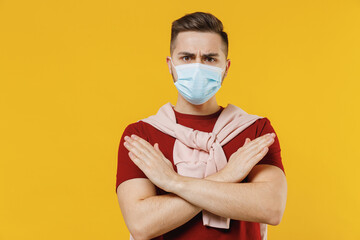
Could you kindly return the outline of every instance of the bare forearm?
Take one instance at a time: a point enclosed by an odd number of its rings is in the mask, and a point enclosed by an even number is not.
[[[201,208],[195,206],[183,199],[171,193],[169,194],[154,196],[139,201],[134,210],[138,213],[137,216],[132,216],[136,218],[135,223],[137,227],[135,234],[142,237],[138,239],[150,239],[158,236],[168,232],[184,224],[198,214],[201,210]]]
[[[174,185],[171,191],[182,198],[201,208],[220,216],[238,220],[267,223],[273,225],[277,225],[282,215],[284,203],[284,188],[286,188],[285,184],[270,182],[236,183],[228,183],[212,181],[201,179],[190,178],[181,176]]]
[[[138,235],[140,239],[145,238],[143,239],[153,238],[168,232],[184,224],[198,214],[202,209],[194,205],[180,197],[172,193],[168,193],[168,194],[152,196],[142,200],[138,201],[134,208],[132,215],[133,223],[138,227],[134,228],[134,233]],[[223,175],[217,173],[205,178],[209,180],[222,182],[226,180]]]

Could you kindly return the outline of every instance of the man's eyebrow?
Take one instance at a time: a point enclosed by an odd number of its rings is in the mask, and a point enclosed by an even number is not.
[[[202,54],[203,57],[217,57],[220,55],[217,53],[209,53],[205,54]],[[194,56],[196,55],[195,53],[187,52],[179,52],[178,55]]]
[[[220,55],[217,53],[210,53],[206,54],[203,54],[204,57],[217,57]]]
[[[178,55],[182,55],[191,56],[195,56],[196,54],[195,53],[185,52],[179,52]]]

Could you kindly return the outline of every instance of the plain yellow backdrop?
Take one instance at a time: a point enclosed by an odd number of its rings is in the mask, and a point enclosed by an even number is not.
[[[29,239],[33,240],[52,239],[128,239],[129,234],[122,218],[115,191],[118,144],[124,128],[129,124],[155,113],[166,101],[176,105],[176,92],[164,58],[169,55],[169,47],[171,22],[187,13],[203,11],[212,13],[222,21],[229,36],[229,57],[232,62],[229,73],[217,95],[218,103],[223,106],[232,103],[252,114],[268,117],[278,135],[288,182],[288,200],[283,220],[279,226],[269,228],[269,239],[360,239],[359,224],[359,192],[360,148],[359,144],[360,18],[360,4],[359,0],[245,1],[170,1],[77,1],[73,0],[53,1],[18,1],[0,0],[0,240]]]

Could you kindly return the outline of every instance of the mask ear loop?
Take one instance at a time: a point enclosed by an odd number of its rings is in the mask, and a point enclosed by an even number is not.
[[[177,74],[175,65],[174,65],[171,57],[169,57],[172,65],[173,66],[176,73]],[[174,77],[174,76],[172,73],[173,79]],[[175,82],[178,80],[174,81],[174,85],[175,83]],[[174,80],[175,80],[176,79],[174,79]]]
[[[226,66],[222,69],[221,73],[223,74],[225,72],[226,68]]]
[[[227,60],[224,68],[222,71],[222,73],[226,70],[227,64]]]
[[[169,56],[172,66],[175,68],[175,64],[174,66],[171,56],[170,58]]]
[[[221,75],[225,72],[227,64],[225,64],[225,66],[221,73]],[[224,79],[222,76],[221,85]]]

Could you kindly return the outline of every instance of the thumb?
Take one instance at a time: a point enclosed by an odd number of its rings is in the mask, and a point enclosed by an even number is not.
[[[172,163],[166,158],[159,148],[159,144],[157,143],[155,143],[154,146],[155,151],[157,151],[161,156],[164,161],[171,167],[172,167]]]
[[[160,150],[158,146],[158,143],[155,143],[154,146],[155,150],[159,151]]]
[[[163,156],[164,156],[159,147],[159,144],[157,143],[154,144],[154,149]]]
[[[245,145],[251,141],[250,138],[246,138],[244,145]]]

